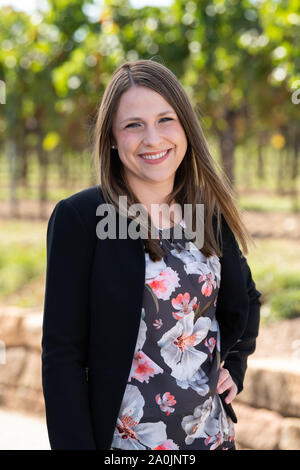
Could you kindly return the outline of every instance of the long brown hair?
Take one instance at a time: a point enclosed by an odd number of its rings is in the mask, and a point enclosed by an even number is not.
[[[247,244],[251,239],[250,235],[242,221],[234,201],[234,195],[227,178],[210,154],[207,143],[196,114],[183,87],[173,72],[160,63],[153,60],[138,60],[123,63],[115,70],[104,92],[98,111],[97,118],[93,133],[93,157],[96,170],[106,202],[114,205],[118,209],[119,196],[126,195],[128,208],[132,204],[141,203],[134,194],[134,190],[126,184],[123,165],[116,149],[111,148],[113,140],[112,129],[112,123],[121,95],[130,88],[134,86],[145,86],[159,93],[175,110],[185,132],[188,143],[186,153],[175,175],[173,189],[167,199],[167,205],[174,201],[181,205],[182,211],[185,204],[192,204],[192,213],[193,227],[195,227],[195,221],[196,203],[204,203],[204,244],[200,251],[206,256],[217,255],[222,257],[221,213],[240,244],[244,253],[248,253]],[[159,260],[163,257],[163,252],[157,240],[150,237],[151,218],[149,214],[149,238],[144,240],[145,250],[153,261]],[[217,236],[215,237],[213,226],[213,218],[215,214],[217,222]],[[216,168],[222,173],[220,177],[217,172]]]

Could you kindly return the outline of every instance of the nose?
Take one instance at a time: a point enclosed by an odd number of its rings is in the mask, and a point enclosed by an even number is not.
[[[162,138],[159,131],[155,126],[149,126],[151,125],[147,126],[144,133],[143,141],[143,145],[155,148],[159,148],[160,145],[162,141]]]

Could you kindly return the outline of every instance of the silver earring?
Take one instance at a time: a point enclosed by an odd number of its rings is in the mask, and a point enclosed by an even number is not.
[[[116,149],[117,147],[114,145],[111,146],[112,149]]]

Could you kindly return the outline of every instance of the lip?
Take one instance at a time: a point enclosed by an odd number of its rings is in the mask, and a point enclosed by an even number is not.
[[[137,156],[144,162],[150,164],[156,164],[160,163],[165,160],[167,159],[171,152],[171,150],[174,148],[170,148],[164,156],[158,159],[146,159],[139,155]],[[149,155],[151,155],[152,154],[150,152]],[[152,153],[154,156],[155,154],[154,152],[154,154]],[[158,153],[160,153],[159,151]]]

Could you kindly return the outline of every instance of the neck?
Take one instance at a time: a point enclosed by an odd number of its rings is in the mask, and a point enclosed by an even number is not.
[[[137,198],[139,202],[145,205],[150,211],[151,204],[162,204],[167,202],[167,199],[173,188],[173,183],[175,182],[169,180],[160,182],[153,182],[143,181],[135,179],[134,181],[128,181],[129,185],[133,191]]]
[[[161,183],[159,184],[149,184],[137,185],[133,186],[133,190],[140,203],[142,203],[146,208],[152,220],[152,223],[157,227],[168,228],[181,221],[181,210],[179,214],[177,211],[167,213],[170,211],[163,212],[160,206],[162,204],[167,204],[167,199],[173,188],[173,185],[169,184]],[[176,201],[174,200],[168,205],[170,209]],[[173,216],[174,221],[170,220]]]

